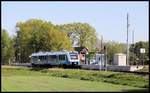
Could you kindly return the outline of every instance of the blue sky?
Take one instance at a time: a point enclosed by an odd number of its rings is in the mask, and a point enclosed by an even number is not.
[[[41,19],[45,21],[50,21],[54,24],[66,24],[76,22],[80,22],[84,23],[84,22],[88,23],[95,28],[99,38],[102,34],[104,41],[114,40],[113,41],[121,42],[125,43],[126,41],[126,35],[127,27],[126,29],[127,23],[126,25],[127,21],[126,19],[127,11],[129,14],[130,30],[130,34],[129,38],[131,43],[131,35],[132,28],[134,31],[134,40],[135,42],[142,41],[148,41],[149,39],[149,12],[148,8],[149,6],[148,2],[141,2],[137,1],[131,2],[122,2],[124,1],[118,2],[104,2],[100,1],[90,2],[89,1],[83,2],[72,2],[74,1],[68,2],[65,1],[61,2],[50,2],[46,1],[44,2],[40,1],[38,2],[32,1],[34,2],[20,1],[22,2],[16,1],[11,2],[9,1],[3,1],[2,4],[1,8],[2,12],[2,18],[1,16],[2,22],[2,29],[6,29],[9,33],[10,35],[11,36],[15,35],[15,26],[17,22],[24,22],[32,18]]]

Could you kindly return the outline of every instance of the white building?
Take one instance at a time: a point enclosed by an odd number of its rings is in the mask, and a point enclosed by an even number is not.
[[[99,65],[103,65],[104,67],[104,61],[105,63],[104,58],[104,54],[96,54],[96,61]]]
[[[114,55],[114,58],[113,65],[122,66],[126,66],[126,54],[118,53]]]

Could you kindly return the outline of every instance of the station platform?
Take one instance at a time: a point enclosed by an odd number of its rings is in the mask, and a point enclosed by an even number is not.
[[[128,66],[122,66],[110,65],[112,66],[107,66],[107,70],[114,71],[135,71],[143,68],[145,66],[132,66],[134,65]],[[106,67],[98,65],[90,64],[91,65],[83,64],[81,65],[81,69],[92,70],[105,70],[106,68]]]

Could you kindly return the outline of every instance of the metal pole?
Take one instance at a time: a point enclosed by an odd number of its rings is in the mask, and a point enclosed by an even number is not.
[[[134,30],[132,30],[132,40],[133,48],[132,46],[133,50],[133,64],[134,62]]]
[[[107,46],[106,49],[106,70],[104,71],[107,71]]]
[[[127,55],[126,59],[127,58],[126,60],[127,64],[128,67],[129,63],[129,49],[128,36],[128,31],[129,25],[128,20],[129,22],[128,12],[127,15],[127,42],[126,46],[127,48],[126,49]]]
[[[101,50],[103,47],[103,36],[101,36]]]
[[[19,64],[21,60],[21,48],[22,47],[18,46],[19,50]]]
[[[105,71],[107,71],[107,48],[108,47],[104,46],[105,52]]]
[[[101,58],[100,60],[100,72],[101,70]],[[102,56],[102,55],[101,54],[101,56]]]
[[[21,44],[20,46],[20,64],[21,62]]]
[[[144,52],[143,55],[143,65],[145,68],[144,61]]]
[[[132,44],[134,44],[134,30],[132,30]]]
[[[18,45],[20,55],[19,53],[19,63],[21,59],[21,52],[20,51],[21,47],[19,46]],[[20,27],[16,26],[16,32],[20,31]]]
[[[102,57],[102,53],[101,51],[100,62],[100,70],[101,72],[101,67]],[[103,41],[102,43],[103,39],[103,36],[101,36],[101,49],[103,49],[103,43],[102,45]]]

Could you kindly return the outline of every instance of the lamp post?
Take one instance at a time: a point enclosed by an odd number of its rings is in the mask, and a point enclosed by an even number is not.
[[[20,46],[18,46],[19,52],[18,54],[19,58],[19,63],[21,59],[20,55],[21,57],[20,50]],[[21,29],[17,26],[15,27],[16,31],[17,32]]]
[[[132,30],[132,46],[133,58],[133,64],[134,62],[134,30]]]
[[[101,70],[102,57],[102,52],[101,50],[101,55],[99,59],[99,63],[100,61],[99,66],[100,72]],[[103,43],[102,45],[103,41],[103,36],[101,36],[101,49],[103,49]]]
[[[18,56],[19,54],[19,63],[21,59],[20,50],[20,46],[18,46],[19,51]]]
[[[105,58],[105,62],[104,60],[105,64],[105,71],[107,71],[107,48],[108,47],[104,46],[105,56],[104,54]]]
[[[128,16],[129,16],[127,12],[127,39],[126,50],[127,55],[126,60],[127,67],[129,64],[129,49],[128,36],[129,30],[128,32],[129,28],[129,24],[130,26],[129,21],[129,17]]]

